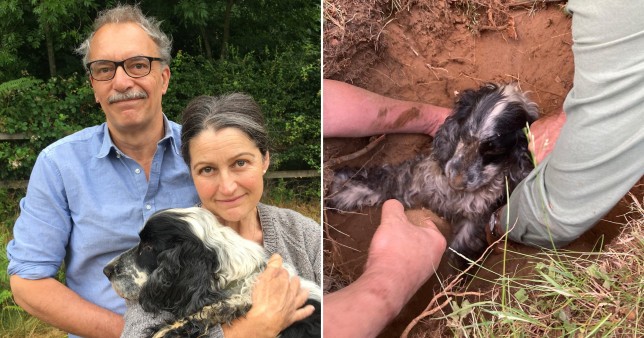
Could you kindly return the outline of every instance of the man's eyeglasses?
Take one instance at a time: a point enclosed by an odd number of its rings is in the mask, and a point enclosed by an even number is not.
[[[91,76],[94,80],[101,81],[108,81],[114,78],[117,69],[120,65],[127,75],[133,78],[138,78],[146,76],[150,73],[152,61],[164,61],[164,59],[155,57],[143,56],[136,56],[121,61],[119,62],[107,60],[98,60],[91,62],[86,65],[89,70]]]

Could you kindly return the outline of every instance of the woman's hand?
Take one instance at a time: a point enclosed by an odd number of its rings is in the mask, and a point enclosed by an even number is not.
[[[223,325],[224,334],[226,338],[235,337],[275,337],[283,330],[295,322],[310,316],[314,310],[314,306],[308,305],[303,307],[308,297],[308,290],[300,288],[300,282],[299,277],[290,277],[289,273],[281,266],[283,262],[281,256],[274,254],[269,260],[265,271],[260,274],[252,292],[252,307],[245,317],[235,320],[231,326]]]

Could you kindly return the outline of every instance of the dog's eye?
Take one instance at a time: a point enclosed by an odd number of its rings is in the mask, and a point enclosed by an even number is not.
[[[486,156],[493,156],[502,155],[505,153],[505,149],[504,148],[491,146],[492,147],[489,147],[481,148],[480,153],[481,155]]]
[[[488,141],[482,142],[479,148],[479,153],[481,156],[484,164],[486,165],[490,163],[496,163],[501,162],[505,158],[507,153],[507,149],[503,145],[498,143],[497,140],[492,140]]]
[[[142,245],[140,248],[139,254],[142,255],[140,254],[148,253],[153,251],[153,247],[150,245]]]
[[[480,146],[479,149],[479,153],[482,155],[491,155],[500,151],[500,148],[498,144],[496,144],[495,140],[491,140],[483,141]]]

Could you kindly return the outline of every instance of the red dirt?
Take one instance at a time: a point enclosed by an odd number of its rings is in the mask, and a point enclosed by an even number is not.
[[[571,20],[558,2],[547,5],[542,1],[532,7],[514,6],[503,0],[472,0],[394,1],[324,0],[324,77],[349,83],[383,95],[399,99],[426,102],[448,107],[452,106],[457,92],[489,82],[505,83],[517,82],[523,90],[532,92],[531,97],[539,106],[543,115],[558,111],[571,87],[573,75],[570,26]],[[373,208],[358,214],[343,214],[325,210],[325,291],[333,291],[360,276],[372,235],[379,223],[380,208]],[[424,135],[387,135],[383,145],[360,157],[340,165],[347,166],[377,165],[381,163],[398,163],[419,153],[430,151],[431,137]],[[605,219],[566,249],[588,251],[595,249],[598,242],[607,243],[620,232],[614,222],[625,223],[623,216],[628,203],[623,200]],[[412,299],[399,315],[379,337],[398,337],[412,319],[424,310],[438,283],[433,277]],[[368,139],[328,139],[324,140],[324,162],[357,151],[369,143]],[[490,256],[484,265],[496,269],[501,256]],[[529,264],[520,259],[510,259],[508,269]],[[523,252],[535,252],[530,248],[516,245],[514,249]],[[333,175],[328,167],[324,175],[326,183]],[[448,226],[441,223],[441,230],[449,234]],[[414,211],[415,215],[428,211]],[[637,193],[642,197],[642,188]]]

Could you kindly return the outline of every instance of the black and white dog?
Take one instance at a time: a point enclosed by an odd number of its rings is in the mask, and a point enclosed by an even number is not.
[[[173,319],[168,323],[149,328],[149,337],[200,337],[216,324],[230,323],[234,319],[246,314],[252,306],[251,292],[258,275],[265,269],[268,257],[261,246],[243,238],[232,229],[220,224],[214,215],[205,209],[195,207],[182,209],[168,209],[157,212],[148,219],[140,233],[140,243],[117,257],[105,266],[104,272],[119,295],[128,300],[138,300],[144,311],[156,313],[164,311],[172,314]],[[321,289],[314,282],[302,279],[301,286],[309,290],[309,303],[316,307],[314,315],[292,325],[281,333],[280,337],[321,337]],[[283,264],[292,275],[296,272],[291,266]]]
[[[396,166],[373,167],[357,171],[345,168],[336,172],[326,198],[327,206],[341,210],[354,210],[366,206],[378,205],[391,198],[397,199],[407,207],[426,207],[444,217],[451,223],[453,236],[450,242],[451,248],[471,260],[477,259],[487,246],[484,228],[494,211],[506,202],[506,184],[510,192],[533,168],[528,148],[528,142],[524,129],[538,117],[538,106],[531,101],[514,85],[503,85],[487,84],[476,90],[466,90],[462,92],[451,114],[437,132],[433,141],[432,152],[430,156],[420,156]],[[462,268],[466,262],[457,258],[452,261]]]

